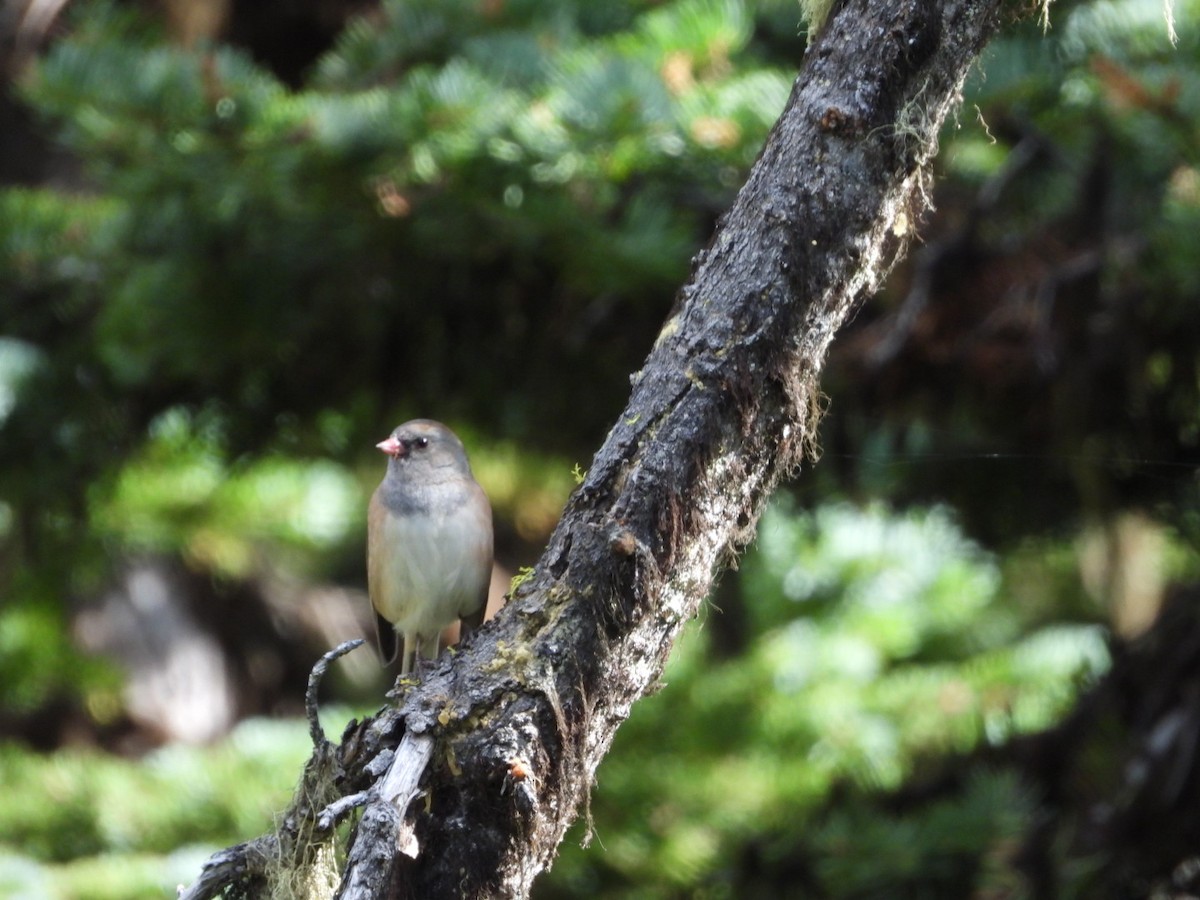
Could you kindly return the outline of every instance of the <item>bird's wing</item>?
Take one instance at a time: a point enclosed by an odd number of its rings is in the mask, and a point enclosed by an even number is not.
[[[377,491],[371,498],[368,513],[367,568],[368,576],[368,592],[375,615],[377,642],[381,659],[385,665],[391,664],[397,655],[397,635],[391,622],[379,613],[379,595],[385,575],[384,557],[385,551],[384,543],[386,536],[382,519],[388,514],[380,499]]]

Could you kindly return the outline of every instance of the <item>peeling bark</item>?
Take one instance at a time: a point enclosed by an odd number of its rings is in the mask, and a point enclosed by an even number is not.
[[[996,24],[1000,0],[852,0],[834,14],[809,52],[793,92],[756,165],[709,247],[702,252],[642,370],[634,375],[631,397],[571,500],[533,576],[517,589],[502,614],[376,718],[349,728],[337,753],[339,793],[360,792],[366,807],[352,839],[339,897],[523,897],[555,856],[559,842],[588,796],[594,773],[634,702],[654,688],[675,639],[706,597],[718,573],[753,535],[759,511],[778,480],[812,458],[821,403],[818,380],[832,336],[858,302],[877,290],[927,205],[926,185],[939,127],[958,101],[961,83]],[[402,734],[433,740],[422,797],[400,810],[375,787],[393,764]],[[418,847],[415,859],[397,850],[397,840],[408,828]],[[326,836],[349,804],[323,819]]]

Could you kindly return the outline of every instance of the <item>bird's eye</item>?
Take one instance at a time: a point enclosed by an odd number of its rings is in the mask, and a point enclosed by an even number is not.
[[[418,449],[422,449],[426,447],[429,442],[428,438],[424,437],[420,437],[414,440],[414,444]]]

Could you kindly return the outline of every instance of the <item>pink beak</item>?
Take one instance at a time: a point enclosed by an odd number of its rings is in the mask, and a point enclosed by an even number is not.
[[[390,436],[385,440],[376,444],[377,448],[395,458],[403,454],[403,446],[394,436]]]

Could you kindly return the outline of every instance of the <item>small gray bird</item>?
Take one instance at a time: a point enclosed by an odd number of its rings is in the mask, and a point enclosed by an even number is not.
[[[419,649],[430,659],[437,657],[440,630],[460,618],[464,634],[481,625],[484,615],[493,561],[492,511],[486,495],[474,478],[462,442],[447,426],[433,420],[417,419],[398,426],[387,439],[375,445],[390,457],[384,479],[371,497],[368,514],[368,591],[375,613],[380,654],[386,664],[395,659],[398,633],[403,637],[402,675],[411,671]]]

